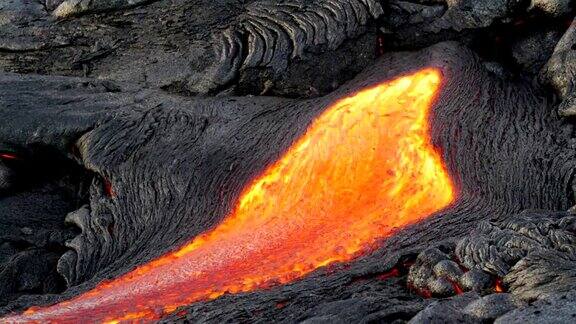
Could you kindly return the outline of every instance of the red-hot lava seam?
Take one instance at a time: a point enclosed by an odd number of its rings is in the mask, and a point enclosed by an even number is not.
[[[405,276],[408,274],[410,268],[414,262],[416,256],[411,255],[406,257],[401,258],[392,268],[387,271],[378,273],[371,273],[364,275],[356,276],[351,279],[350,284],[356,284],[361,283],[368,280],[373,280],[375,279],[384,281],[393,278],[397,278]]]
[[[9,153],[0,153],[0,159],[9,160],[17,160],[18,158],[15,154]]]
[[[113,187],[111,183],[108,179],[104,179],[103,181],[104,185],[104,191],[107,197],[112,198],[116,196],[116,194]]]
[[[449,279],[447,279],[450,284],[451,284],[453,288],[455,293],[458,295],[463,293],[463,290],[457,282],[453,280]]]
[[[390,235],[397,229],[420,220],[448,206],[455,198],[453,185],[429,136],[429,113],[441,82],[441,72],[435,69],[426,69],[410,75],[366,89],[334,103],[323,112],[277,162],[270,166],[244,190],[234,210],[217,226],[174,252],[154,260],[72,299],[52,306],[31,308],[19,315],[15,315],[2,319],[9,322],[50,321],[70,324],[88,318],[94,321],[115,323],[125,321],[152,320],[173,312],[180,306],[203,300],[216,298],[226,293],[246,292],[292,281],[329,264],[348,261],[363,254],[379,240]]]
[[[496,277],[493,282],[494,282],[493,287],[494,292],[497,293],[501,293],[506,292],[506,291],[502,282],[502,279],[498,277]]]

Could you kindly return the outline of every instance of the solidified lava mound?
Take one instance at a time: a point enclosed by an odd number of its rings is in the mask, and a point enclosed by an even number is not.
[[[2,322],[128,322],[132,321],[197,322],[448,322],[513,322],[572,321],[576,299],[576,217],[573,213],[576,147],[574,141],[576,66],[576,31],[573,2],[566,0],[500,1],[387,1],[365,0],[205,1],[11,0],[0,6],[0,309]]]

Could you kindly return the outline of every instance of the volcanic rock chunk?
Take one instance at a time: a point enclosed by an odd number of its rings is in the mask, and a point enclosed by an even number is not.
[[[496,20],[508,19],[515,11],[519,9],[519,1],[513,0],[484,0],[480,1],[468,0],[457,0],[453,1],[447,1],[449,9],[442,18],[443,22],[439,22],[440,27],[444,24],[449,24],[452,29],[461,30],[467,28],[471,28],[486,27],[490,25]]]
[[[557,44],[551,57],[540,73],[540,80],[553,87],[564,101],[560,104],[559,113],[564,116],[576,116],[576,109],[574,96],[576,96],[576,19],[571,24],[567,31]]]
[[[484,294],[494,292],[495,275],[478,267],[467,268],[470,264],[461,265],[453,260],[454,256],[458,260],[459,255],[449,255],[439,251],[438,249],[432,248],[424,251],[419,254],[414,265],[411,266],[407,279],[409,285],[425,296],[433,296],[444,297],[459,294],[465,291],[473,291]],[[462,240],[457,243],[462,245]]]
[[[65,18],[91,12],[95,12],[109,10],[116,10],[136,6],[154,0],[65,0],[56,7],[51,14],[58,18]],[[48,8],[52,7],[56,4],[52,2]]]
[[[478,323],[478,320],[474,317],[463,312],[462,309],[471,302],[478,299],[480,297],[475,293],[466,293],[452,298],[433,302],[411,319],[408,323],[413,324],[426,324],[431,323],[435,324],[448,323]]]
[[[523,69],[523,70],[532,74],[537,74],[547,62],[550,58],[561,36],[561,34],[555,30],[539,30],[530,33],[525,37],[520,38],[514,41],[511,46],[511,53],[515,60]]]
[[[8,190],[13,184],[13,181],[14,175],[13,171],[6,166],[0,160],[0,194],[4,191]]]
[[[503,293],[498,293],[494,294],[491,294],[473,301],[464,308],[463,312],[484,321],[493,320],[502,315],[516,308],[523,304],[520,302],[516,302],[511,294]]]
[[[82,208],[67,215],[65,220],[67,224],[76,226],[81,229],[81,234],[70,241],[66,242],[66,246],[72,249],[64,254],[60,259],[58,263],[58,272],[63,275],[67,282],[68,286],[73,286],[84,281],[92,275],[93,271],[89,268],[94,266],[90,261],[85,259],[93,250],[108,250],[103,245],[111,243],[111,231],[105,223],[103,227],[96,221],[91,221],[90,210],[88,206],[83,206]],[[99,219],[103,217],[99,215]]]
[[[511,323],[515,324],[532,323],[568,323],[573,322],[576,317],[576,303],[573,302],[576,300],[576,293],[570,292],[566,293],[555,294],[543,299],[534,302],[524,307],[521,307],[510,312],[498,318],[494,323],[499,324],[506,324]]]
[[[41,3],[37,1],[25,0],[12,0],[10,1],[4,1],[0,9],[0,25],[3,29],[12,28],[14,24],[20,24],[32,21],[32,20],[41,18],[47,15]]]
[[[443,297],[450,296],[456,294],[456,290],[453,285],[451,281],[445,278],[440,277],[440,278],[433,279],[428,281],[427,286],[431,294],[436,297]]]
[[[472,269],[464,273],[460,278],[458,282],[464,291],[475,291],[479,292],[484,291],[491,287],[493,280],[488,273],[478,269]]]
[[[482,297],[474,292],[464,293],[464,294],[433,302],[423,310],[416,315],[409,323],[444,323],[451,322],[468,323],[483,323],[493,321],[501,316],[526,305],[526,304],[516,300],[511,294],[503,293],[492,294]]]
[[[415,262],[410,268],[408,276],[408,285],[412,287],[426,295],[431,294],[435,296],[448,296],[456,293],[453,284],[462,271],[458,267],[453,265],[446,254],[435,248],[431,248],[426,250],[419,254]]]
[[[384,17],[391,27],[398,28],[407,25],[412,25],[431,21],[442,16],[446,10],[446,6],[440,3],[434,4],[436,3],[423,4],[406,1],[391,0],[389,4],[391,14]]]
[[[52,12],[61,4],[67,0],[40,0],[41,3],[44,4],[45,8],[48,12]]]
[[[428,44],[433,41],[453,39],[459,35],[465,35],[468,31],[475,30],[479,31],[498,24],[507,24],[511,22],[511,18],[524,11],[521,1],[513,0],[484,0],[480,1],[472,0],[428,1],[393,1],[389,2],[392,14],[383,18],[387,25],[391,27],[393,31],[391,37],[397,46],[413,46],[417,44]]]
[[[16,254],[7,260],[2,260],[4,265],[0,267],[0,282],[3,282],[0,286],[0,304],[4,304],[8,298],[28,293],[56,293],[61,292],[63,286],[61,277],[53,271],[55,263],[58,259],[59,255],[55,253],[47,253],[37,250],[27,250]]]
[[[488,291],[493,283],[493,279],[485,272],[478,269],[473,269],[470,271],[466,271],[448,255],[435,248],[431,248],[425,250],[418,255],[415,262],[410,268],[407,279],[408,286],[414,289],[425,297],[446,297],[461,293],[464,291],[475,291],[479,293]]]
[[[560,17],[570,13],[571,9],[573,9],[574,4],[572,0],[532,0],[528,9],[529,12],[543,12],[547,15],[554,17]]]
[[[455,281],[463,274],[463,272],[457,263],[451,260],[442,260],[435,265],[433,269],[434,274],[438,277],[445,277],[450,280]]]

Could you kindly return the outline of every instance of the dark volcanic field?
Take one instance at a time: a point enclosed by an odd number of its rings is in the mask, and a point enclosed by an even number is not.
[[[432,138],[457,186],[458,200],[445,210],[384,240],[376,251],[350,263],[326,267],[290,284],[189,305],[162,320],[168,322],[410,322],[571,322],[576,314],[576,218],[569,210],[574,204],[574,176],[576,169],[574,130],[576,70],[576,29],[573,2],[560,0],[506,1],[385,1],[361,0],[217,1],[113,1],[9,0],[0,5],[0,307],[0,313],[20,312],[30,306],[52,304],[85,292],[103,280],[115,277],[176,248],[219,222],[229,212],[244,186],[273,162],[304,132],[309,123],[332,103],[359,90],[426,67],[437,67],[444,73],[442,86],[431,116]]]

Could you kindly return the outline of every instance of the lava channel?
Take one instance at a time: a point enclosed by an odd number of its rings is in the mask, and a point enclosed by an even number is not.
[[[91,321],[96,322],[152,321],[175,311],[178,307],[198,301],[213,299],[227,293],[246,292],[292,281],[328,264],[350,260],[372,249],[380,239],[387,237],[398,228],[418,221],[451,204],[455,198],[453,186],[439,155],[430,141],[428,117],[441,81],[441,71],[429,68],[359,92],[334,103],[312,122],[306,132],[281,157],[245,188],[234,209],[219,225],[195,238],[191,242],[177,250],[141,266],[122,276],[100,284],[92,290],[66,301],[47,307],[32,307],[22,314],[5,317],[3,322],[51,322],[66,323]]]

